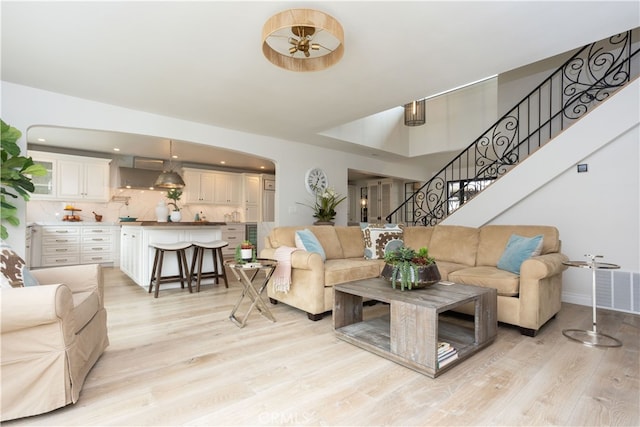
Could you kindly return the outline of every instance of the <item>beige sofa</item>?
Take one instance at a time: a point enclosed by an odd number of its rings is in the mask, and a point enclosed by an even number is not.
[[[534,336],[540,328],[560,310],[561,302],[562,272],[567,268],[563,264],[568,258],[560,252],[561,246],[558,230],[551,226],[521,225],[489,225],[478,228],[444,225],[432,227],[403,227],[402,238],[406,246],[416,249],[426,246],[435,258],[443,280],[496,288],[498,292],[498,321],[519,326],[523,334]],[[265,246],[259,256],[266,258],[274,258],[276,249],[281,246],[295,247],[295,231],[307,228],[317,237],[327,255],[324,263],[319,254],[298,250],[291,254],[291,284],[288,293],[276,291],[272,279],[268,287],[268,295],[272,303],[282,302],[307,312],[309,319],[317,320],[333,308],[333,285],[361,279],[378,277],[384,264],[383,259],[364,259],[365,245],[361,228],[357,226],[291,226],[274,228],[265,239]],[[496,266],[512,233],[526,237],[543,235],[541,255],[527,259],[521,266],[520,275],[499,269]],[[464,306],[458,310],[472,314],[474,307]]]
[[[44,413],[77,401],[87,374],[109,344],[104,304],[103,279],[100,264],[49,268],[30,271],[41,285],[0,289],[1,313],[1,421]]]

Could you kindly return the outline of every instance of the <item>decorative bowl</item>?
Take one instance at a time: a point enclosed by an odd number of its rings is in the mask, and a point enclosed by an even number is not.
[[[429,264],[431,265],[422,266],[417,268],[418,278],[416,282],[412,282],[410,290],[425,288],[434,284],[442,279],[436,264]],[[391,282],[392,282],[393,269],[393,265],[385,264],[381,273],[381,277],[382,277]],[[401,288],[403,291],[399,276],[396,281],[396,286]]]
[[[119,218],[120,222],[135,222],[137,219],[137,217],[132,217],[126,216],[128,217],[121,217]]]

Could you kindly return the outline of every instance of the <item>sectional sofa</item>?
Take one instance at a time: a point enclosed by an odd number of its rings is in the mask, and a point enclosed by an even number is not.
[[[305,311],[311,320],[318,320],[333,307],[333,285],[351,281],[378,277],[384,265],[383,257],[384,249],[401,243],[415,249],[426,246],[435,258],[443,280],[494,288],[498,290],[498,321],[518,326],[523,334],[534,336],[540,328],[561,309],[562,272],[567,268],[562,263],[569,259],[562,253],[558,230],[554,226],[536,225],[489,225],[478,228],[447,225],[438,225],[434,227],[368,226],[287,226],[274,228],[265,239],[265,245],[259,256],[266,258],[275,258],[278,247],[296,247],[296,232],[307,229],[316,237],[324,254],[301,249],[291,252],[291,282],[287,292],[277,290],[272,278],[267,289],[271,303],[281,302]],[[519,274],[497,267],[513,235],[525,237],[543,236],[539,255],[528,258],[521,264]],[[472,315],[473,307],[463,306],[458,310]],[[297,248],[304,248],[299,238]]]

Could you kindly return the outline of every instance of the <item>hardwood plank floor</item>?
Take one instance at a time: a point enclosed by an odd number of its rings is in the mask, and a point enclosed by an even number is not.
[[[624,341],[623,348],[590,348],[564,338],[562,328],[591,328],[591,308],[564,303],[562,311],[533,338],[521,336],[516,328],[500,325],[496,342],[434,380],[335,338],[330,315],[317,322],[310,322],[304,313],[283,304],[269,305],[277,320],[274,324],[253,311],[244,330],[238,328],[227,319],[241,292],[240,284],[231,280],[229,290],[222,285],[206,285],[198,295],[181,289],[161,290],[157,300],[115,268],[105,268],[105,295],[111,344],[88,375],[78,403],[43,415],[3,423],[7,426],[42,426],[305,425],[603,425],[640,426],[640,316],[599,309],[599,329]],[[365,316],[378,315],[388,308],[381,304],[364,308]],[[241,315],[249,304],[241,305]]]

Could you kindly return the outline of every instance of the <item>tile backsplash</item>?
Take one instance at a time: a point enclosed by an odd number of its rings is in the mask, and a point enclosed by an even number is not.
[[[112,191],[112,196],[110,202],[54,201],[48,201],[32,200],[27,203],[26,218],[28,223],[61,221],[68,212],[64,212],[64,207],[70,204],[82,211],[74,213],[80,216],[82,221],[95,222],[94,212],[103,216],[102,222],[109,223],[117,223],[120,217],[135,217],[139,220],[156,221],[155,207],[161,199],[168,203],[165,192],[159,191],[117,189]],[[194,221],[196,214],[204,213],[208,221],[225,221],[225,214],[230,214],[235,211],[239,212],[237,216],[240,222],[244,222],[244,212],[241,206],[217,205],[186,205],[179,202],[182,214],[182,222]]]

